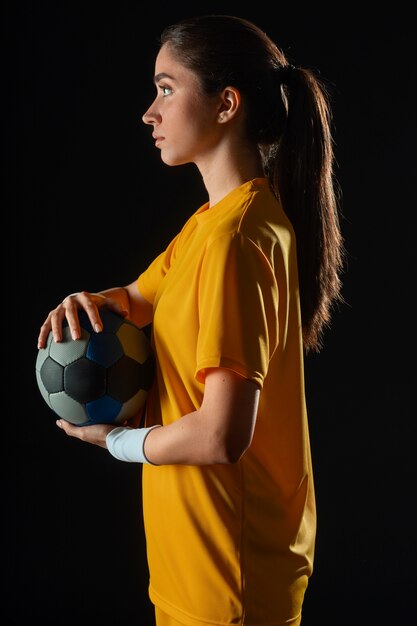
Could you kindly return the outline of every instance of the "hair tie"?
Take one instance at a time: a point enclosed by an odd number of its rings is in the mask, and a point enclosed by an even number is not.
[[[289,63],[285,66],[281,66],[280,71],[282,78],[283,82],[287,82],[297,69],[297,67]]]
[[[278,76],[282,84],[283,83],[288,83],[291,78],[291,77],[298,68],[291,64],[289,63],[284,66],[283,65],[274,67],[274,70]]]

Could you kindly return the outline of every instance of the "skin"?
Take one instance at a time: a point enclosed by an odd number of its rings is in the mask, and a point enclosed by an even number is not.
[[[209,197],[209,206],[213,206],[228,193],[248,180],[264,176],[257,148],[248,142],[243,131],[244,111],[241,95],[235,87],[229,86],[215,96],[208,97],[202,92],[197,75],[181,65],[164,44],[156,59],[154,80],[157,92],[155,99],[142,118],[144,123],[152,126],[155,145],[160,151],[162,161],[169,166],[194,163],[200,172]],[[206,374],[204,398],[201,407],[169,425],[153,429],[146,438],[145,453],[148,459],[155,464],[195,464],[236,463],[250,446],[256,421],[260,391],[256,384],[227,369],[215,367]],[[100,308],[106,307],[128,317],[140,326],[151,323],[153,315],[152,305],[138,291],[137,280],[124,287],[111,289],[95,294],[84,292],[66,297],[47,317],[40,330],[37,348],[44,347],[51,329],[56,342],[62,341],[62,321],[67,318],[73,339],[80,338],[78,311],[81,307],[86,311],[96,332],[101,332]],[[106,448],[106,436],[115,426],[99,425],[77,427],[60,418],[56,423],[66,434],[86,442]],[[128,425],[137,425],[135,420]]]

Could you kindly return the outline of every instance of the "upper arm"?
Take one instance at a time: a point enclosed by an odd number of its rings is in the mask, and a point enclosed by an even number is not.
[[[207,369],[204,397],[200,408],[161,428],[154,429],[146,439],[145,455],[155,464],[186,464],[199,465],[236,463],[250,445],[256,421],[260,390],[257,384],[231,370],[222,368]]]
[[[142,327],[152,322],[153,314],[153,306],[140,292],[137,279],[125,287],[129,298],[129,315],[131,320],[139,326]]]
[[[213,438],[213,443],[221,447],[228,462],[236,462],[250,445],[255,426],[260,394],[260,388],[255,382],[243,377],[232,370],[223,368],[214,368],[207,370],[205,381],[205,391],[200,413],[205,419],[206,425]]]

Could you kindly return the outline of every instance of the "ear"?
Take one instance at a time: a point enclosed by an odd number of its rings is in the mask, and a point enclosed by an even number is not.
[[[241,96],[240,92],[237,88],[229,86],[224,89],[220,95],[220,102],[218,110],[218,119],[219,123],[224,123],[231,120],[237,115],[241,108]]]

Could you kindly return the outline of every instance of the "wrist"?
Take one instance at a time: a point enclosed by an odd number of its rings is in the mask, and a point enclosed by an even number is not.
[[[106,435],[106,443],[108,451],[117,459],[127,462],[132,462],[156,465],[146,457],[144,450],[145,441],[150,431],[161,425],[155,425],[150,427],[144,428],[116,427]]]

